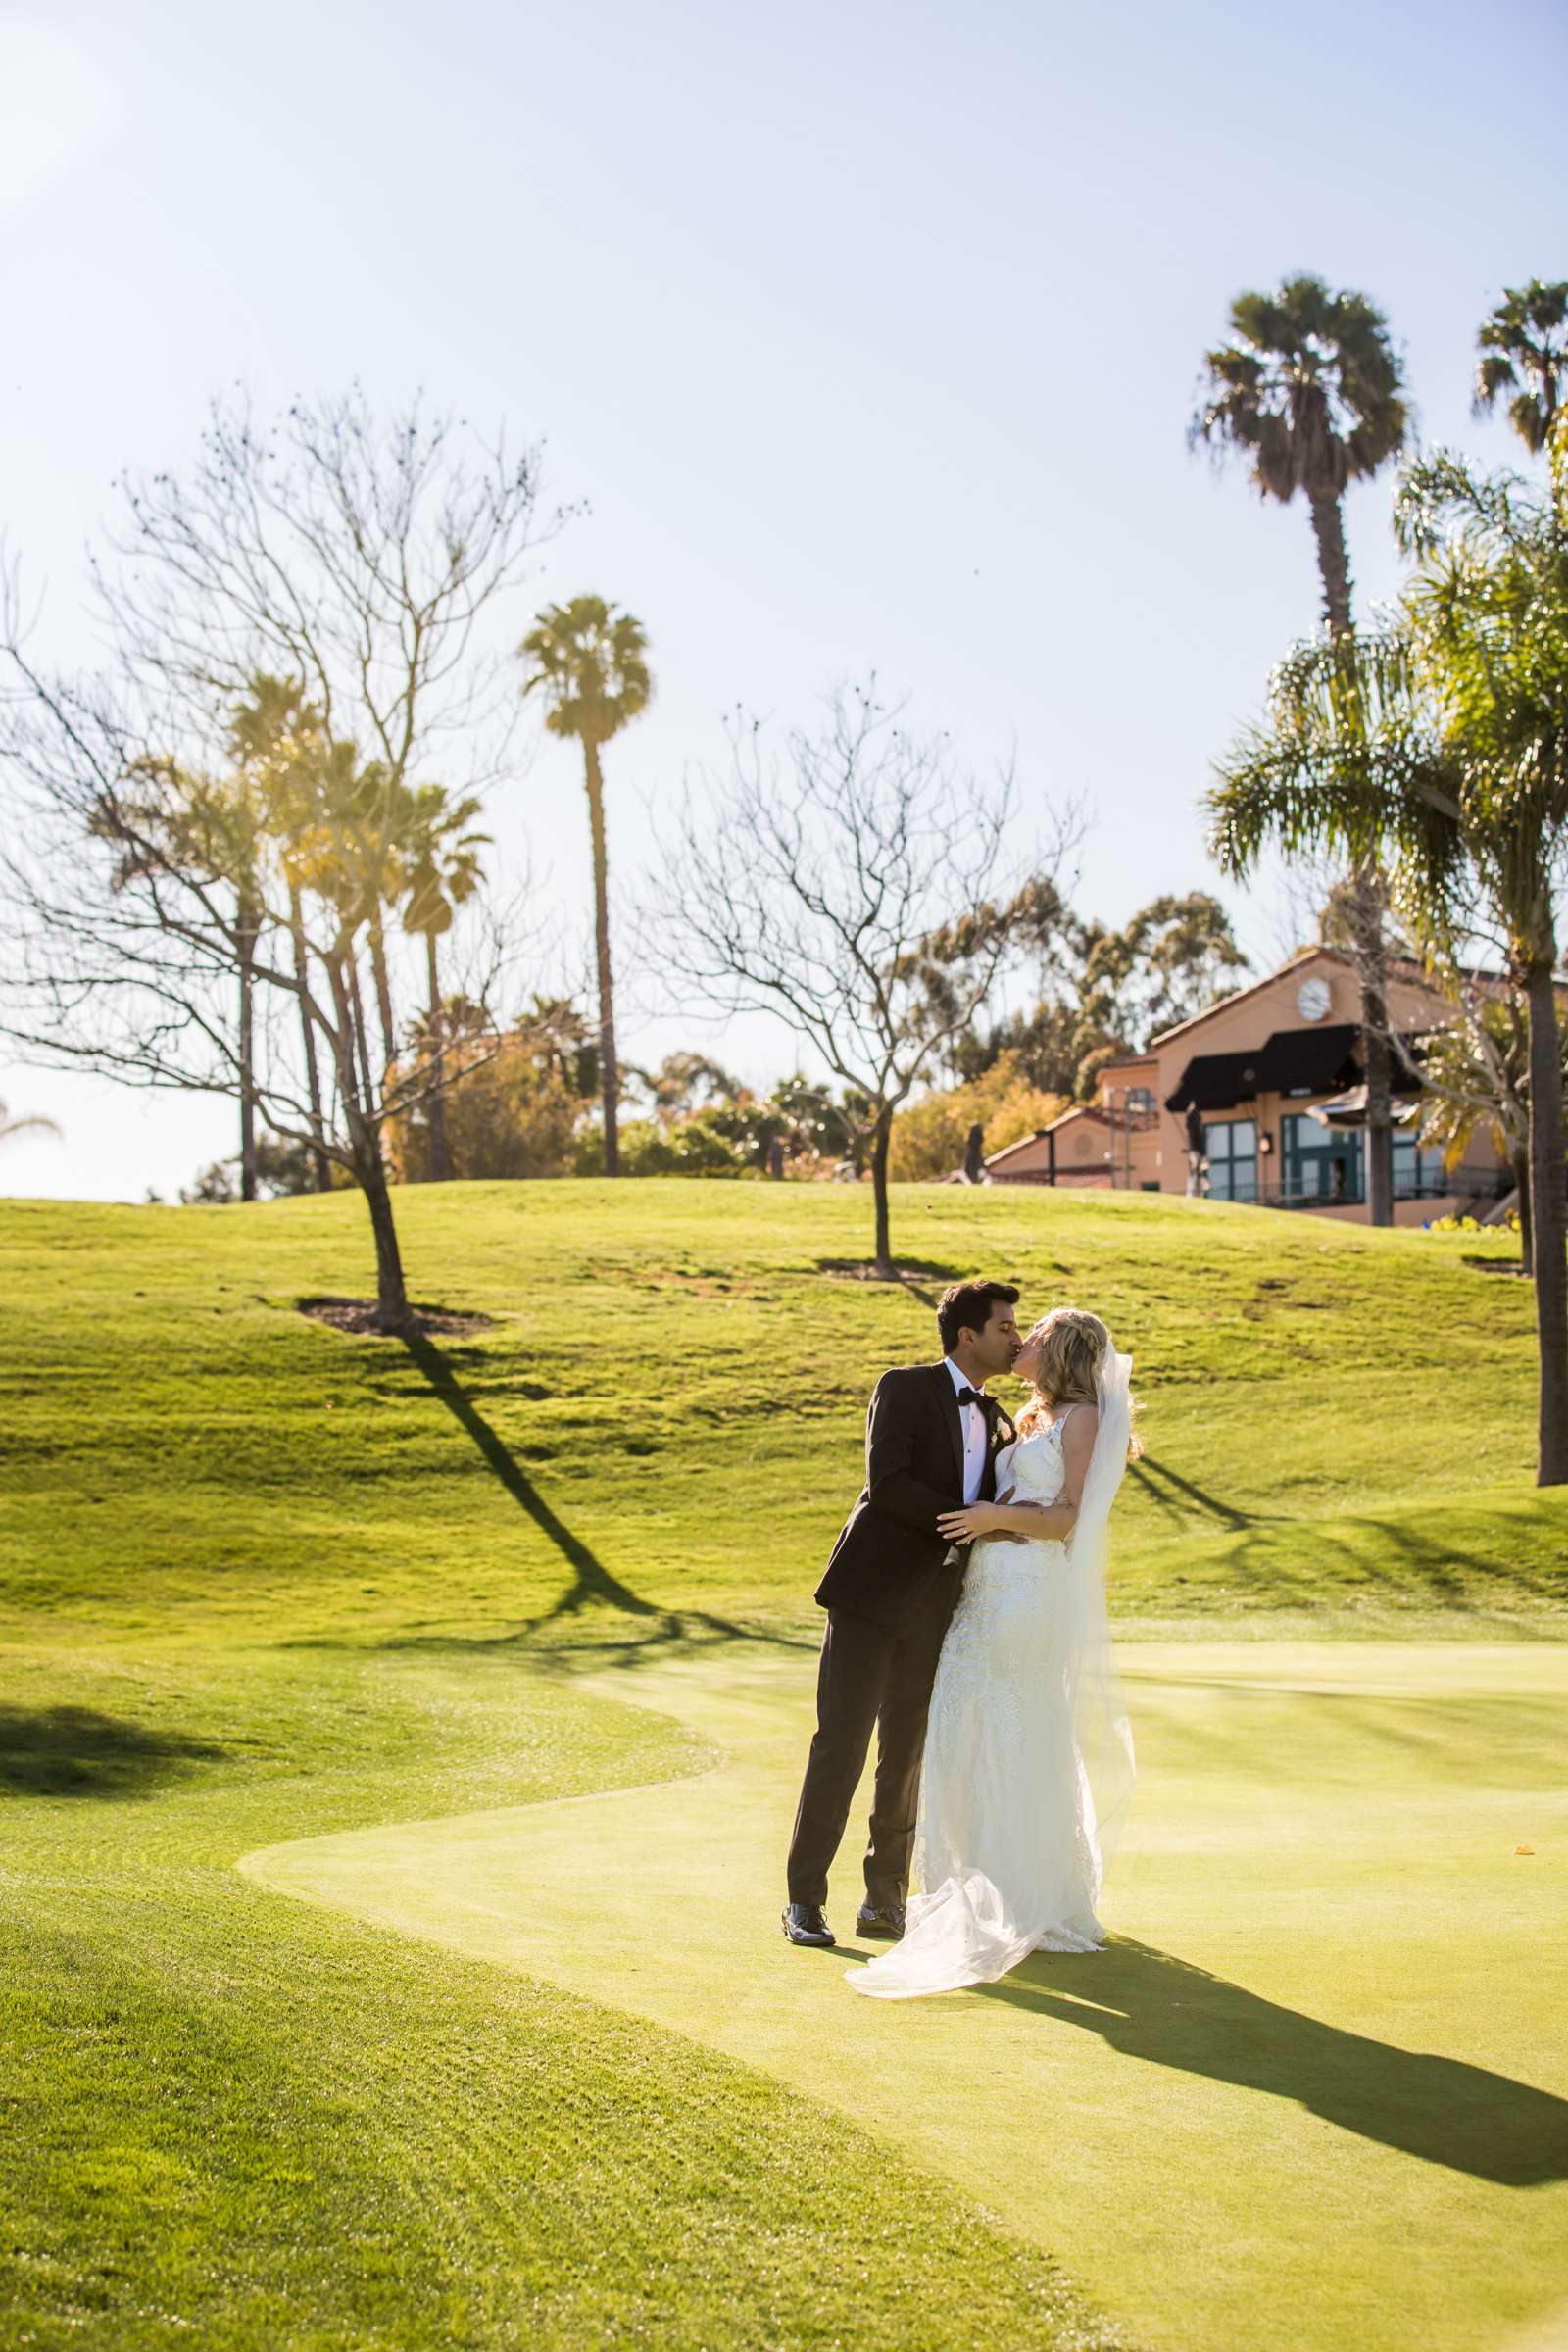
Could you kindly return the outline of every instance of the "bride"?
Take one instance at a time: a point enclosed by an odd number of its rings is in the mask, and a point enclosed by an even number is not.
[[[951,1542],[973,1544],[963,1590],[942,1649],[930,1705],[914,1853],[914,1875],[922,1891],[910,1896],[903,1941],[846,1977],[858,1992],[896,1999],[997,1981],[1031,1951],[1091,1952],[1104,1942],[1095,1904],[1134,1783],[1133,1746],[1109,1642],[1104,1580],[1107,1519],[1128,1459],[1138,1448],[1131,1429],[1130,1358],[1117,1354],[1103,1322],[1086,1311],[1061,1306],[1030,1330],[1013,1367],[1036,1391],[1018,1421],[1019,1439],[998,1458],[997,1484],[1011,1499],[952,1512],[939,1525]]]

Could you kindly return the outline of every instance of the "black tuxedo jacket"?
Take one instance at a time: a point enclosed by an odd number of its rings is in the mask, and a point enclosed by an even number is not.
[[[865,1485],[836,1543],[814,1598],[823,1606],[847,1611],[900,1633],[943,1588],[950,1588],[949,1608],[956,1603],[963,1573],[963,1553],[952,1567],[945,1565],[950,1546],[937,1532],[937,1517],[963,1504],[963,1418],[946,1362],[890,1370],[876,1384],[867,1416]],[[995,1499],[995,1457],[1016,1433],[1001,1406],[988,1413],[988,1447],[979,1499]]]

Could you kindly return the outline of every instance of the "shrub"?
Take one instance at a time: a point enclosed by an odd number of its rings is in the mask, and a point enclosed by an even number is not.
[[[984,1149],[989,1154],[1043,1128],[1069,1106],[1067,1098],[1036,1088],[1023,1073],[1017,1052],[1006,1052],[979,1077],[943,1092],[932,1092],[897,1114],[892,1134],[890,1171],[895,1180],[940,1179],[962,1167],[969,1129],[978,1120],[984,1129]]]

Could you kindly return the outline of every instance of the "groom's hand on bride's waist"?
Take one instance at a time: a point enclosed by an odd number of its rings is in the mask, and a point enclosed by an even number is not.
[[[938,1518],[938,1532],[946,1540],[955,1544],[966,1544],[981,1539],[1024,1544],[1031,1540],[1023,1531],[995,1525],[992,1515],[997,1508],[1012,1506],[1015,1488],[1010,1486],[991,1503],[978,1502],[962,1509],[946,1512]],[[1012,1507],[1042,1511],[1047,1506],[1027,1500]]]
[[[1015,1487],[1010,1487],[997,1497],[998,1504],[1025,1509],[1042,1510],[1045,1506],[1028,1498],[1014,1506]],[[1015,1544],[1026,1544],[1031,1540],[1024,1531],[1013,1529],[998,1529],[993,1531],[991,1540],[1004,1541]]]

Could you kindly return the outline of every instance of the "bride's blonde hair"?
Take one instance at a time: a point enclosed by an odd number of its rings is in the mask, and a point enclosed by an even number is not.
[[[1098,1403],[1097,1379],[1111,1345],[1109,1330],[1099,1317],[1086,1310],[1063,1306],[1052,1309],[1027,1333],[1025,1343],[1039,1341],[1038,1360],[1030,1377],[1035,1393],[1017,1418],[1020,1438],[1041,1424],[1056,1408],[1075,1403]],[[1129,1458],[1137,1458],[1143,1447],[1135,1428],[1129,1444]]]

